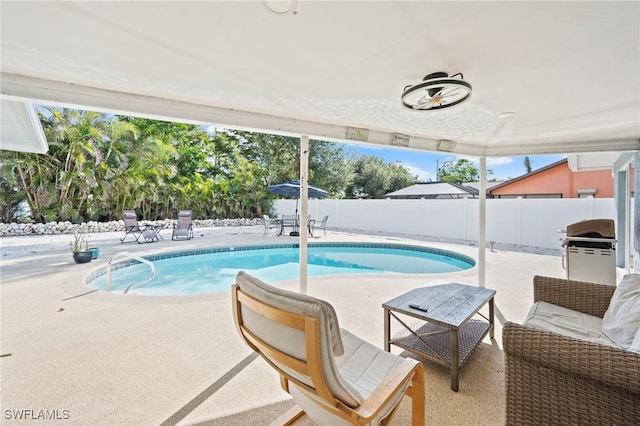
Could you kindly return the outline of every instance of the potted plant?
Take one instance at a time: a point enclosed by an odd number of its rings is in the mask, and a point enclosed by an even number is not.
[[[94,253],[92,249],[89,249],[88,245],[89,241],[88,239],[82,230],[79,230],[74,233],[74,239],[70,243],[70,247],[75,263],[86,263],[90,262],[93,258]]]
[[[94,260],[98,258],[100,253],[100,247],[94,246],[87,248],[92,251],[92,259]]]

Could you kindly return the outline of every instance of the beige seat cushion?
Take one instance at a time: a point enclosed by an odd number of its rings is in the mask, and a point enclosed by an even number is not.
[[[405,359],[389,352],[387,352],[361,339],[346,330],[341,329],[342,339],[345,350],[343,355],[335,359],[338,368],[342,376],[346,381],[366,398],[380,385],[393,369],[402,363]]]
[[[342,339],[344,347],[344,354],[336,359],[336,364],[343,379],[347,382],[349,386],[357,390],[365,399],[384,381],[385,377],[405,359],[394,354],[385,351],[359,338],[346,330],[341,329]],[[330,425],[335,426],[352,424],[331,413],[326,409],[326,402],[314,395],[306,393],[301,389],[292,384],[291,394],[296,402],[314,422],[320,425]],[[380,413],[369,425],[379,425],[381,421],[388,416],[398,401],[403,395],[409,384],[407,381],[407,385],[393,396]]]
[[[615,343],[604,334],[602,330],[602,319],[598,317],[586,314],[546,302],[543,301],[533,304],[524,322],[524,325],[582,340],[614,347],[618,347]]]

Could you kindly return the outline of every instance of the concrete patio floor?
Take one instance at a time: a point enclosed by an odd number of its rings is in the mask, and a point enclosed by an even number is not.
[[[247,233],[218,233],[212,235],[196,230],[196,238],[190,241],[171,241],[165,230],[165,241],[149,244],[119,244],[120,233],[114,233],[113,240],[101,242],[101,258],[87,264],[75,265],[66,247],[19,258],[0,261],[1,281],[0,293],[1,321],[0,359],[2,424],[152,425],[189,424],[244,424],[258,410],[271,406],[275,412],[290,399],[280,388],[276,374],[241,341],[233,324],[229,291],[206,295],[159,297],[97,293],[83,283],[85,275],[105,266],[110,257],[122,250],[140,255],[197,248],[297,241],[292,237],[262,236],[262,227],[254,227]],[[532,279],[534,275],[565,277],[560,257],[487,249],[486,286],[496,290],[497,326],[494,340],[487,339],[461,371],[459,393],[450,391],[448,370],[427,362],[427,424],[504,424],[503,370],[501,364],[501,321],[521,322],[532,302]],[[477,268],[465,272],[427,275],[388,274],[309,277],[308,294],[327,300],[334,305],[342,327],[380,347],[383,343],[383,316],[382,303],[413,288],[450,282],[477,285]],[[452,250],[477,259],[477,247],[429,242],[401,237],[328,231],[327,235],[309,239],[313,241],[363,241],[402,242]],[[297,289],[297,280],[278,283],[282,288]],[[446,417],[434,407],[445,404],[452,406]],[[471,412],[475,404],[482,417]]]

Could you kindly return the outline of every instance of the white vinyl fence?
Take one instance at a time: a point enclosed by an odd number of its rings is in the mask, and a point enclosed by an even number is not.
[[[326,228],[338,230],[356,230],[473,241],[477,241],[479,237],[479,199],[439,200],[418,199],[414,200],[359,200],[311,199],[309,203],[309,213],[312,219],[321,220],[324,215],[330,216]],[[519,199],[487,199],[486,230],[486,241],[544,248],[559,249],[562,234],[558,232],[570,224],[581,220],[597,218],[617,219],[614,198],[550,199]],[[280,199],[274,202],[273,209],[278,216],[295,213],[296,200]]]

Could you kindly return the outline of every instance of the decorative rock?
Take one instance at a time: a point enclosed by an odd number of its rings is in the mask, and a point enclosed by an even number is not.
[[[118,220],[107,222],[99,222],[91,221],[87,223],[75,224],[68,221],[62,222],[32,223],[4,223],[0,222],[0,237],[7,237],[25,235],[47,235],[72,234],[81,229],[90,233],[124,231],[124,224],[122,220]],[[261,225],[263,224],[262,218],[240,218],[236,219],[197,219],[193,220],[193,228],[206,227],[250,226]],[[163,219],[165,220],[149,221],[144,220],[140,222],[163,226],[166,229],[170,229],[175,221],[172,219]]]

